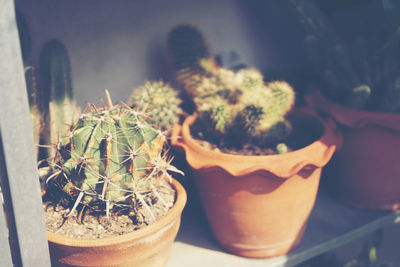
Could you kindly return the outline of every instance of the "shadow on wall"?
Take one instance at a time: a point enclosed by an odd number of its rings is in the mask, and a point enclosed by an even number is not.
[[[253,29],[257,37],[256,41],[259,50],[268,49],[270,53],[279,55],[278,62],[271,64],[266,63],[262,69],[265,77],[267,81],[274,80],[285,80],[292,84],[296,91],[302,91],[305,85],[310,78],[310,67],[307,63],[303,51],[303,40],[305,32],[297,17],[296,13],[289,1],[267,1],[259,0],[251,1],[251,4],[240,0],[236,1],[245,15],[247,27]],[[265,46],[266,43],[271,43],[270,47]],[[262,60],[268,60],[267,57]]]

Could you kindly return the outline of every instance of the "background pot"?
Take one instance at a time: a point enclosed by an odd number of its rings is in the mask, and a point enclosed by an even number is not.
[[[178,231],[180,224],[181,214],[186,202],[186,193],[183,187],[174,179],[172,184],[176,191],[176,202],[169,212],[163,217],[156,222],[140,230],[126,234],[121,236],[97,239],[81,239],[71,238],[47,232],[52,263],[52,266],[125,266],[155,267],[164,266],[169,259],[172,245]]]
[[[308,97],[308,102],[320,111],[336,120],[343,135],[343,146],[333,158],[326,171],[328,189],[339,199],[355,207],[380,210],[395,210],[399,208],[400,202],[400,165],[398,161],[400,157],[400,114],[377,112],[370,112],[348,108],[335,104],[323,97],[321,93],[316,92]]]
[[[299,243],[305,230],[307,220],[314,204],[320,177],[321,169],[330,159],[341,137],[333,133],[333,125],[321,121],[314,117],[315,122],[326,126],[319,140],[301,149],[281,155],[259,156],[249,156],[233,155],[207,150],[198,144],[191,136],[190,127],[197,118],[192,116],[186,119],[181,128],[175,128],[172,140],[173,145],[183,148],[186,153],[186,159],[194,170],[197,187],[204,208],[215,237],[225,249],[236,254],[249,257],[270,257],[285,254]]]

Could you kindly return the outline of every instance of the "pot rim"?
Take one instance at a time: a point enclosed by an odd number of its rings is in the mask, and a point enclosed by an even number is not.
[[[311,106],[317,110],[324,112],[331,116],[338,122],[348,127],[353,128],[361,128],[369,124],[373,124],[400,131],[400,114],[387,112],[381,112],[361,110],[348,107],[335,103],[325,97],[319,90],[315,90],[306,96],[306,102]]]
[[[300,149],[282,154],[268,155],[236,155],[210,150],[203,147],[195,141],[190,132],[190,127],[196,120],[196,115],[191,115],[186,118],[182,126],[178,125],[174,128],[171,139],[171,145],[181,147],[185,150],[188,163],[195,169],[208,169],[214,167],[220,167],[234,176],[241,176],[245,174],[263,170],[272,173],[281,178],[287,178],[292,176],[306,166],[323,167],[330,159],[337,147],[341,145],[341,134],[337,129],[335,123],[331,120],[323,120],[312,110],[305,108],[296,108],[296,115],[311,117],[320,123],[323,128],[323,132],[319,138],[310,144]],[[196,154],[204,155],[205,160],[195,160]],[[232,168],[227,168],[227,166],[232,160],[237,165]],[[285,169],[280,167],[284,161],[289,167]],[[244,169],[243,164],[250,162],[250,166]],[[319,150],[321,153],[314,153]],[[274,165],[281,165],[275,168]],[[268,164],[268,168],[264,167]]]
[[[160,230],[164,227],[172,223],[176,218],[180,216],[186,203],[187,197],[186,191],[182,185],[176,180],[172,177],[172,186],[176,192],[176,200],[173,207],[169,210],[167,214],[162,217],[152,224],[145,227],[145,228],[128,233],[118,236],[107,237],[101,238],[75,238],[57,234],[47,231],[47,237],[49,242],[59,245],[85,248],[88,247],[95,247],[110,246],[123,243],[130,242],[133,240],[137,240],[142,239]]]
[[[323,105],[327,105],[331,106],[328,108],[332,108],[348,112],[354,113],[361,116],[367,114],[371,116],[392,116],[397,118],[398,119],[400,118],[400,114],[389,112],[377,111],[373,111],[358,109],[353,108],[349,107],[336,103],[332,101],[326,97],[318,90],[314,92],[311,94],[318,98],[318,100],[322,100],[323,101]]]

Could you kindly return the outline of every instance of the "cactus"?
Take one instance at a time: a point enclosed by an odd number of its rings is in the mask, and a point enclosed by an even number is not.
[[[38,145],[41,137],[42,115],[40,111],[38,100],[38,95],[39,95],[36,68],[28,63],[31,58],[31,38],[29,28],[24,16],[23,16],[18,9],[16,12],[16,17],[18,28],[19,37],[21,46],[22,57],[24,62],[25,67],[24,71],[25,75],[26,86],[30,111],[30,117],[31,121],[34,140],[34,144]],[[39,147],[36,147],[36,157],[39,158]]]
[[[386,20],[370,18],[374,23],[370,25],[366,31],[361,30],[349,38],[346,34],[343,39],[326,15],[313,0],[289,0],[293,5],[305,27],[309,32],[305,38],[304,43],[306,55],[313,66],[314,71],[319,75],[323,92],[330,100],[355,109],[389,112],[400,112],[400,104],[398,76],[399,65],[396,59],[399,53],[398,46],[399,42],[398,38],[394,38],[393,19],[395,8],[387,1],[382,1],[383,8],[387,16]],[[347,44],[346,39],[349,39]]]
[[[371,91],[370,87],[366,85],[360,85],[352,90],[352,92],[347,96],[346,103],[347,106],[357,109],[363,109],[367,104],[370,97]]]
[[[219,67],[210,67],[206,60],[202,60],[200,65],[203,66],[202,74],[196,74],[198,82],[195,88],[189,90],[194,93],[194,101],[196,105],[200,120],[205,133],[212,141],[221,143],[225,146],[239,148],[243,147],[245,143],[253,143],[261,147],[265,147],[284,140],[290,132],[291,128],[290,123],[284,118],[293,106],[295,98],[294,92],[291,86],[285,82],[279,81],[272,82],[265,85],[262,74],[258,71],[254,69],[243,69],[235,73],[234,71]]]
[[[109,107],[97,108],[91,105],[89,112],[82,115],[67,134],[68,138],[64,139],[57,145],[59,149],[50,163],[51,170],[47,176],[48,188],[61,188],[64,193],[71,197],[75,203],[70,214],[75,210],[79,203],[85,205],[100,208],[109,215],[113,208],[127,208],[133,212],[138,205],[149,208],[143,198],[144,192],[155,191],[161,179],[172,179],[167,171],[181,172],[172,166],[162,153],[165,137],[162,132],[149,124],[143,111],[132,109],[127,106],[112,105],[110,100]]]
[[[283,143],[279,143],[276,147],[276,152],[277,150],[278,154],[282,154],[286,153],[290,151],[287,145]]]
[[[31,119],[34,142],[35,145],[39,144],[41,135],[42,116],[39,110],[37,102],[37,82],[36,77],[35,68],[31,66],[25,68],[25,75],[26,85],[29,103],[30,109],[30,119]],[[37,146],[36,151],[36,156],[39,157],[39,149]]]
[[[44,145],[49,145],[48,155],[53,156],[55,152],[53,144],[56,144],[60,139],[65,137],[65,133],[69,128],[74,120],[79,116],[79,109],[73,99],[73,95],[70,70],[70,65],[67,50],[61,43],[55,40],[53,40],[48,42],[43,46],[40,59],[41,82],[42,88],[42,106],[44,115],[44,121],[46,128]]]
[[[37,159],[41,160],[45,158],[49,155],[54,155],[54,146],[60,138],[62,138],[72,121],[77,118],[80,112],[75,102],[73,101],[69,59],[66,49],[60,42],[53,40],[46,43],[43,47],[41,53],[39,71],[39,79],[37,79],[36,67],[29,64],[31,60],[31,38],[28,26],[25,19],[19,11],[17,11],[17,20],[19,31],[22,51],[25,68],[25,77],[30,109],[30,116],[32,123],[34,139],[34,143],[38,146],[36,150]],[[39,146],[45,146],[49,147],[47,151]]]
[[[198,81],[196,75],[204,70],[200,64],[201,59],[207,59],[211,57],[208,46],[201,32],[196,27],[189,25],[178,25],[169,32],[167,43],[170,53],[171,60],[175,71],[177,81],[183,85],[189,95],[193,97],[193,93],[189,90],[194,88]],[[191,86],[187,85],[191,84]]]
[[[183,112],[180,107],[182,101],[178,96],[178,92],[168,85],[160,81],[158,82],[147,82],[142,86],[135,89],[130,98],[128,102],[128,105],[134,108],[137,107],[141,107],[145,108],[147,112],[149,112],[151,117],[159,128],[164,131],[171,131],[173,125],[179,123],[179,117]]]
[[[208,140],[226,147],[241,148],[247,143],[252,143],[261,147],[267,147],[283,141],[290,134],[291,126],[285,117],[294,104],[295,96],[292,87],[285,82],[279,81],[272,82],[266,85],[262,74],[254,68],[242,69],[235,71],[218,66],[217,62],[211,56],[204,37],[198,29],[192,26],[183,25],[175,27],[168,35],[168,44],[176,72],[175,73],[177,79],[184,87],[186,92],[192,97],[196,107],[199,122],[203,133]]]

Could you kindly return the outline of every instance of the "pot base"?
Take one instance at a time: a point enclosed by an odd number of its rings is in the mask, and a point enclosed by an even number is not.
[[[83,239],[73,238],[47,232],[52,266],[56,267],[67,266],[94,266],[98,267],[103,266],[124,267],[133,266],[148,267],[165,266],[170,256],[172,244],[177,234],[180,224],[181,214],[186,202],[186,193],[183,187],[174,178],[172,184],[176,192],[177,197],[174,205],[167,214],[154,223],[140,230],[119,236],[108,237],[96,239]]]
[[[221,246],[227,251],[236,255],[251,258],[268,258],[280,256],[287,254],[288,252],[292,250],[299,245],[302,239],[304,233],[304,229],[301,234],[297,238],[283,242],[277,245],[267,246],[261,246],[242,244],[224,244],[220,243]]]

